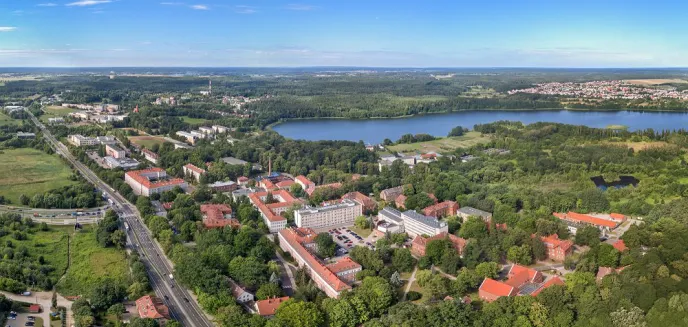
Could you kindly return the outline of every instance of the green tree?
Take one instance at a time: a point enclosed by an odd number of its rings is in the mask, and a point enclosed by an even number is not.
[[[523,265],[529,265],[533,262],[532,250],[530,246],[525,244],[521,246],[513,246],[508,250],[507,254],[507,258],[509,261]]]
[[[401,272],[408,272],[412,270],[416,263],[416,262],[411,253],[409,249],[401,248],[396,248],[392,257],[392,266],[397,270]]]
[[[481,278],[481,279],[486,278],[497,278],[500,268],[498,263],[492,262],[484,262],[479,264],[478,264],[475,269],[475,274]]]
[[[256,293],[256,297],[261,300],[262,300],[274,297],[281,297],[282,295],[282,290],[277,284],[273,283],[268,283],[261,285]]]
[[[457,126],[453,128],[452,129],[448,134],[449,137],[453,137],[462,136],[464,135],[464,128],[460,126]]]
[[[318,327],[323,325],[325,321],[323,314],[313,302],[302,302],[291,299],[281,304],[281,305],[277,310],[275,316],[276,322],[286,327]]]
[[[600,243],[600,231],[597,227],[591,226],[585,226],[585,227],[578,229],[575,236],[575,243],[582,246],[586,245],[593,246]]]
[[[370,227],[370,221],[368,217],[364,216],[358,216],[357,218],[356,216],[355,223],[354,221],[355,226],[361,229],[369,229]]]
[[[333,240],[332,236],[326,232],[318,233],[314,239],[317,246],[318,255],[324,258],[333,257],[335,253],[336,249],[336,244]]]
[[[471,216],[462,224],[458,234],[463,238],[467,239],[471,238],[480,239],[484,238],[487,234],[487,227],[485,223],[481,218],[477,217]]]

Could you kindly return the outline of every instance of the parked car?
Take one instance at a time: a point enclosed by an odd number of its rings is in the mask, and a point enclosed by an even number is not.
[[[30,291],[26,291],[22,293],[21,294],[21,295],[26,296],[31,296],[32,293]]]

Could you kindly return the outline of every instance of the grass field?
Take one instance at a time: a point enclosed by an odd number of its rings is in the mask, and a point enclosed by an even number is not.
[[[191,124],[202,124],[208,121],[208,120],[200,118],[193,118],[186,116],[181,116],[182,120],[186,123]]]
[[[128,136],[129,140],[133,143],[137,145],[142,146],[149,149],[155,144],[157,144],[162,145],[165,141],[166,140],[162,137],[154,136]]]
[[[362,237],[368,237],[372,232],[372,230],[370,229],[361,229],[356,226],[353,226],[349,228],[349,229],[357,234]]]
[[[62,117],[66,116],[70,113],[77,111],[76,109],[63,107],[59,106],[49,106],[44,108],[45,113],[38,118],[42,121],[42,122],[47,123],[49,118]]]
[[[11,125],[15,124],[17,125],[21,125],[23,121],[14,119],[2,112],[0,112],[0,126]]]
[[[647,142],[641,141],[643,142],[607,142],[607,144],[614,145],[625,146],[631,148],[635,151],[638,151],[643,150],[648,148],[668,146],[670,144],[662,141]]]
[[[128,265],[124,251],[113,248],[102,248],[97,242],[95,238],[95,234],[92,229],[88,228],[74,234],[71,243],[71,266],[64,278],[57,285],[57,289],[60,294],[68,296],[88,294],[94,287],[99,282],[107,278],[126,287],[128,284]]]
[[[27,148],[20,149],[4,150],[0,152],[0,187],[0,193],[12,202],[12,205],[20,205],[19,198],[21,194],[31,197],[36,194],[46,192],[53,189],[77,183],[68,179],[72,173],[71,169],[56,155],[50,155],[38,150]]]
[[[2,238],[1,241],[11,240],[15,247],[26,247],[28,251],[34,257],[43,256],[46,262],[51,266],[55,268],[55,271],[49,273],[50,277],[58,278],[64,274],[67,268],[68,262],[68,246],[67,241],[68,233],[74,228],[70,226],[53,227],[48,231],[39,231],[35,233],[27,233],[27,240],[17,240],[8,235]]]
[[[448,137],[426,142],[422,142],[406,144],[400,144],[386,147],[391,151],[406,153],[407,152],[428,152],[432,151],[440,153],[446,152],[450,152],[458,148],[467,148],[480,143],[486,143],[490,141],[490,137],[481,135],[479,132],[471,131],[460,137]]]

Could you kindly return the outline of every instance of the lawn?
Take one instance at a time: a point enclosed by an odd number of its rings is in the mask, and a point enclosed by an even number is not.
[[[191,124],[202,124],[207,122],[208,120],[200,118],[193,118],[186,116],[181,116],[182,120],[186,123]]]
[[[68,179],[72,173],[71,169],[56,155],[50,155],[38,150],[30,148],[22,148],[0,151],[0,193],[11,201],[12,205],[20,205],[19,198],[22,193],[29,197],[43,192],[77,183]]]
[[[372,230],[370,229],[360,229],[360,228],[356,226],[353,226],[349,228],[349,229],[354,232],[360,236],[364,238],[368,237],[372,232]]]
[[[6,114],[2,112],[0,112],[0,126],[11,125],[15,124],[17,125],[21,125],[22,123],[22,121],[21,120],[17,120],[12,118]]]
[[[11,240],[15,248],[25,247],[33,257],[43,256],[47,264],[55,268],[55,270],[49,273],[50,277],[57,279],[65,273],[68,263],[68,233],[74,228],[70,226],[60,226],[58,227],[52,227],[47,231],[38,231],[34,233],[27,233],[27,240],[17,240],[8,235],[3,237],[1,241]]]
[[[58,106],[49,106],[44,108],[44,114],[40,116],[40,120],[45,123],[47,123],[49,118],[62,117],[66,116],[70,113],[77,111],[76,109]]]
[[[162,137],[154,136],[128,136],[129,140],[133,143],[137,145],[142,146],[146,148],[151,149],[154,144],[157,144],[161,146],[165,141],[166,140]]]
[[[56,286],[59,293],[65,296],[70,296],[87,294],[94,288],[96,284],[107,278],[125,287],[128,285],[128,264],[124,251],[113,248],[102,248],[97,242],[95,238],[95,234],[92,229],[86,228],[80,232],[76,233],[72,239],[71,247],[71,266],[64,278]]]
[[[458,148],[467,148],[477,144],[489,142],[491,140],[489,136],[484,136],[479,132],[471,131],[462,136],[456,137],[446,137],[431,141],[406,144],[400,144],[386,147],[391,151],[406,153],[407,152],[420,152],[425,153],[431,151],[441,153],[446,152],[450,152]]]

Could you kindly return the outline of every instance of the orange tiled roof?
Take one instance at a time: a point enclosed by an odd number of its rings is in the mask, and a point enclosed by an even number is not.
[[[290,180],[284,180],[275,184],[279,188],[287,188],[291,186],[291,185],[295,183],[294,181]]]
[[[340,260],[335,263],[327,265],[326,267],[331,271],[336,274],[345,271],[361,268],[361,265],[352,260],[350,257],[344,257],[344,258]]]
[[[622,221],[626,219],[626,216],[622,214],[618,213],[610,213],[610,216],[612,219]]]
[[[286,296],[285,297],[275,298],[271,298],[264,300],[257,301],[255,303],[258,314],[262,316],[270,316],[274,315],[276,311],[282,303],[290,299],[290,297]]]
[[[370,208],[374,208],[377,204],[372,199],[365,195],[357,191],[355,191],[346,194],[342,196],[342,199],[349,199],[357,202],[363,206],[364,207]]]
[[[516,291],[515,288],[505,283],[497,281],[493,279],[489,278],[485,278],[480,286],[480,290],[491,294],[497,296],[510,296],[513,294],[515,295]]]
[[[235,219],[229,218],[225,218],[224,215],[232,214],[232,208],[224,204],[202,204],[200,210],[204,215],[203,224],[208,228],[221,228],[225,226],[229,225],[233,227],[239,227],[240,225],[239,221]]]
[[[453,211],[458,210],[459,206],[457,202],[451,201],[443,201],[443,202],[432,205],[423,209],[423,211],[424,215],[429,216],[437,216],[439,212],[443,212],[448,209],[450,209]]]
[[[205,170],[198,167],[190,163],[183,166],[186,168],[189,170],[190,170],[199,174],[203,174],[207,172]]]
[[[557,234],[553,234],[549,236],[545,236],[541,237],[542,242],[548,247],[555,248],[559,247],[565,252],[570,248],[573,246],[573,242],[569,240],[560,240]]]
[[[275,189],[276,187],[274,183],[268,179],[262,179],[260,182],[260,183],[265,189],[270,190]]]
[[[274,222],[279,222],[287,219],[276,214],[271,210],[274,208],[288,206],[298,201],[290,193],[285,190],[277,190],[272,193],[273,197],[277,196],[284,200],[277,204],[266,205],[260,198],[267,196],[268,192],[260,192],[250,193],[248,196],[253,205],[256,206],[261,213],[266,216],[269,221]]]
[[[169,319],[169,312],[168,307],[164,305],[160,299],[154,296],[146,295],[136,300],[136,305],[140,318],[161,319]]]
[[[531,293],[532,296],[536,296],[545,289],[554,285],[564,285],[564,282],[557,276],[555,276],[540,286],[538,289]]]
[[[308,187],[310,185],[314,185],[312,186],[316,185],[306,177],[302,175],[300,175],[295,178],[295,179],[300,182],[307,186]]]
[[[628,249],[623,240],[619,239],[613,244],[612,244],[614,248],[618,250],[620,252],[622,252]]]
[[[338,183],[333,183],[316,186],[311,186],[315,184],[312,184],[305,190],[308,195],[311,196],[317,189],[330,188],[337,189],[342,187],[342,184],[337,182]]]
[[[425,247],[430,241],[443,239],[448,238],[454,245],[456,247],[460,248],[462,252],[466,244],[466,240],[446,232],[442,232],[434,236],[426,238],[421,235],[417,235],[412,241],[412,243],[420,246]]]
[[[155,167],[156,168],[152,168],[141,170],[136,170],[127,172],[126,175],[140,184],[149,189],[153,189],[170,185],[178,185],[186,182],[182,179],[178,178],[174,178],[166,180],[163,180],[152,182],[146,177],[141,174],[154,173],[166,173],[164,169]]]
[[[513,264],[509,271],[508,275],[508,279],[505,283],[519,289],[523,285],[530,282],[534,282],[541,274],[541,273],[533,269],[528,268],[520,265]]]
[[[553,213],[554,216],[560,219],[568,220],[576,222],[586,223],[604,227],[612,228],[616,228],[618,224],[617,222],[609,220],[599,218],[583,214],[581,214],[574,212],[570,211],[566,214],[562,213]]]

